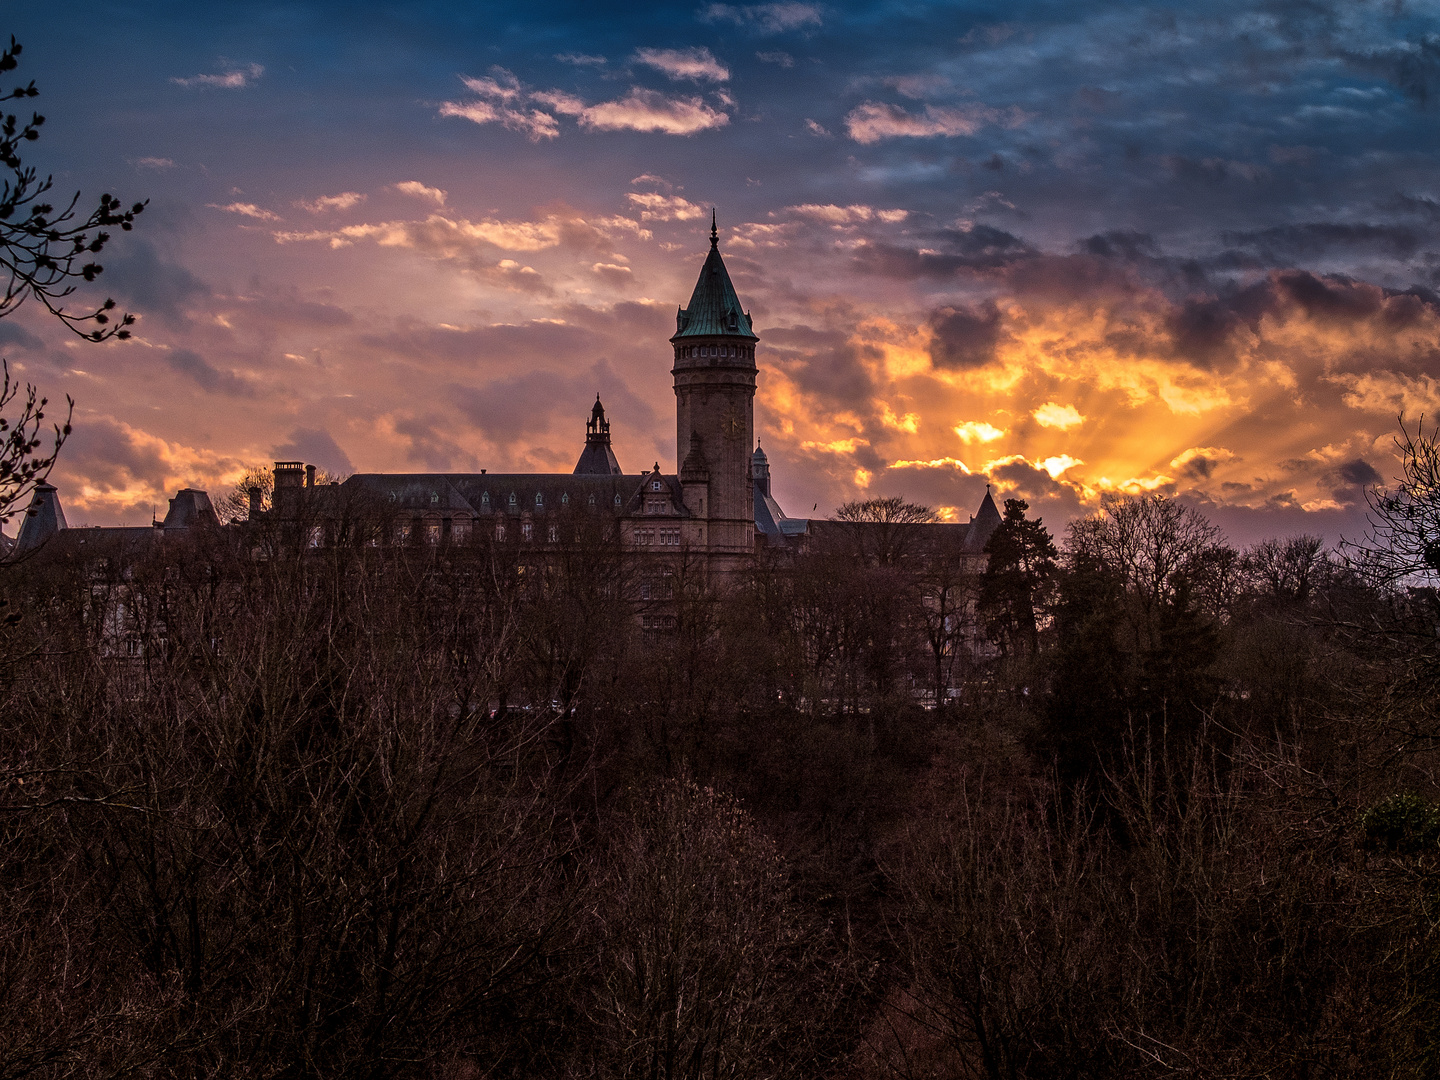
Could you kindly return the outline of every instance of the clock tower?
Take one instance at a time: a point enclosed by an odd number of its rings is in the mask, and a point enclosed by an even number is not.
[[[755,346],[759,339],[752,330],[749,314],[743,310],[718,249],[718,234],[713,213],[710,248],[688,306],[677,311],[677,331],[670,340],[674,348],[674,387],[677,398],[677,457],[688,510],[706,523],[708,549],[713,552],[751,553],[754,541],[754,508],[750,464],[754,441],[753,401],[756,385]]]

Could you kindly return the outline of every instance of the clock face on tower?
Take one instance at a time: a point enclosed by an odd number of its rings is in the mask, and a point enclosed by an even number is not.
[[[736,406],[732,405],[727,411],[722,421],[722,432],[727,440],[737,439],[743,434],[744,424],[743,417],[740,411]]]

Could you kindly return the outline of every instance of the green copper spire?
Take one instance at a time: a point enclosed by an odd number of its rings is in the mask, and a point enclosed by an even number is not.
[[[749,316],[742,307],[718,249],[718,230],[715,213],[712,209],[711,246],[688,306],[677,311],[677,331],[670,341],[684,338],[708,336],[738,337],[758,341],[752,329]]]

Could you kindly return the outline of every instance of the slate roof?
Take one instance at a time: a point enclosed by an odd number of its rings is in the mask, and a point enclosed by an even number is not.
[[[770,492],[770,479],[768,459],[763,450],[758,445],[751,458],[754,496],[754,518],[757,530],[776,541],[808,532],[808,522],[804,519],[789,519]]]
[[[196,489],[182,489],[169,500],[169,508],[161,527],[166,530],[184,529],[193,527],[219,524],[219,520],[208,495],[205,491]]]
[[[688,306],[677,311],[677,331],[670,341],[703,336],[726,336],[758,341],[758,336],[754,334],[748,313],[743,310],[718,249],[718,236],[712,213],[711,248],[704,263]]]
[[[990,537],[1003,521],[987,485],[986,494],[979,509],[969,524],[966,540],[966,547],[978,553],[983,550]]]
[[[581,475],[592,474],[615,476],[623,474],[610,443],[609,426],[598,393],[587,427],[586,444],[572,473]]]
[[[629,515],[640,512],[650,482],[658,478],[663,483],[662,493],[670,498],[673,512],[686,517],[678,476],[657,474],[484,474],[354,474],[339,487],[346,494],[362,491],[399,511],[415,514],[437,513],[442,516],[460,514],[481,517],[496,514],[546,513],[568,509],[591,509]]]
[[[47,482],[35,485],[30,503],[23,515],[15,545],[16,554],[21,554],[34,549],[67,526],[56,488]]]

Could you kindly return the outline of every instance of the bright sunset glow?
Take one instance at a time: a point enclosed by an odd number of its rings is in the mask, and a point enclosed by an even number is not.
[[[133,341],[91,347],[27,310],[0,325],[11,368],[54,400],[76,398],[76,432],[53,475],[74,523],[140,523],[180,485],[224,493],[248,467],[299,458],[331,471],[570,470],[592,401],[602,394],[623,468],[677,467],[668,339],[705,253],[711,207],[717,207],[723,255],[760,337],[756,422],[782,506],[820,516],[858,494],[899,494],[966,517],[986,488],[1026,498],[1058,530],[1110,492],[1163,491],[1189,499],[1240,540],[1301,531],[1354,535],[1363,528],[1364,491],[1393,477],[1396,418],[1440,410],[1440,209],[1429,64],[1412,45],[1434,28],[1410,8],[1363,3],[1333,10],[1324,24],[1220,1],[1194,8],[1019,5],[999,16],[957,6],[695,5],[602,11],[526,6],[429,8],[423,19],[311,3],[182,10],[116,27],[106,49],[78,49],[57,17],[32,6],[11,19],[49,120],[31,158],[61,192],[151,199],[142,223],[106,250],[99,290],[140,315]],[[104,22],[102,8],[82,3],[65,20]]]

